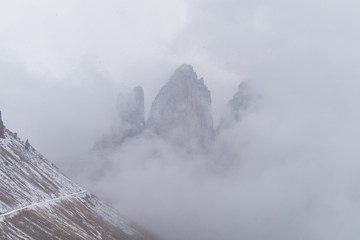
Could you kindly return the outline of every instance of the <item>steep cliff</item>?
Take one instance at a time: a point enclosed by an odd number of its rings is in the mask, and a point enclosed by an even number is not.
[[[111,133],[107,135],[100,141],[96,144],[95,148],[98,149],[115,148],[119,146],[127,139],[134,137],[140,134],[143,130],[145,126],[145,120],[144,93],[142,87],[138,86],[132,90],[129,94],[120,94],[117,101],[117,109],[115,122],[113,127]]]
[[[251,103],[256,97],[249,83],[245,81],[246,82],[243,82],[239,85],[238,90],[231,100],[230,100],[228,104],[231,110],[233,117],[238,121],[240,120],[244,111],[249,108]]]
[[[211,111],[211,95],[202,78],[198,79],[197,75],[194,71],[192,65],[182,64],[175,72],[156,97],[152,105],[149,119],[146,127],[151,130],[157,135],[168,140],[173,142],[178,145],[196,149],[199,147],[205,148],[211,143],[214,134],[213,125],[213,121]]]

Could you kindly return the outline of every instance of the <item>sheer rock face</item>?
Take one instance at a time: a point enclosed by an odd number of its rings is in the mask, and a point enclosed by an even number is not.
[[[97,144],[95,148],[99,148],[116,147],[122,145],[123,141],[129,138],[134,137],[141,133],[145,126],[145,120],[144,93],[142,87],[137,87],[129,94],[120,94],[118,98],[117,105],[117,113],[116,122],[111,134],[107,136]]]
[[[227,114],[221,120],[219,125],[216,130],[218,135],[223,129],[229,128],[233,126],[243,118],[247,110],[253,106],[258,98],[258,94],[255,94],[249,82],[242,82],[239,86],[237,91],[233,97],[228,103],[227,108]]]
[[[143,129],[145,125],[145,120],[144,113],[145,115],[144,100],[144,93],[142,87],[137,87],[127,96],[121,94],[118,99],[118,114],[120,122],[119,129],[123,135],[131,135],[140,133]]]
[[[229,101],[229,105],[231,109],[234,118],[238,121],[241,119],[241,116],[244,111],[249,108],[252,101],[254,97],[253,91],[252,91],[251,87],[248,82],[243,82],[239,85],[237,93],[233,96],[232,100]]]
[[[211,113],[211,96],[210,92],[205,85],[203,79],[198,79],[197,75],[194,71],[191,65],[183,64],[176,70],[174,74],[156,97],[152,105],[150,116],[148,121],[147,128],[151,129],[156,134],[177,144],[184,146],[193,148],[202,147],[207,147],[212,140],[214,134],[213,125],[213,121]]]
[[[1,113],[0,111],[0,138],[5,138],[5,127],[2,120]]]

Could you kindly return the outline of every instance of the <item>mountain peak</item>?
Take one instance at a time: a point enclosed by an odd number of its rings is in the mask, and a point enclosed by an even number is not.
[[[213,122],[211,112],[211,95],[202,78],[198,79],[197,75],[192,66],[188,64],[182,64],[175,72],[156,97],[153,102],[147,127],[153,130],[157,135],[170,140],[176,144],[192,148],[203,147],[207,147],[211,141],[213,136]]]
[[[152,104],[149,119],[145,123],[144,112],[144,92],[142,87],[137,87],[129,94],[120,94],[118,100],[117,113],[117,123],[113,128],[111,133],[96,144],[95,149],[101,149],[120,146],[124,140],[140,135],[144,130],[148,130],[158,136],[176,145],[181,146],[191,150],[207,150],[214,137],[213,121],[211,111],[211,94],[204,82],[203,78],[199,79],[191,64],[182,64],[175,70],[173,74],[159,92]]]
[[[118,98],[118,107],[117,105],[119,117],[121,122],[124,123],[134,124],[138,126],[138,128],[143,128],[144,126],[144,92],[142,87],[140,86],[136,86],[130,93],[126,94],[120,94]]]
[[[1,111],[0,112],[0,138],[5,138],[5,127],[2,120]]]
[[[145,126],[145,121],[144,92],[142,86],[136,86],[130,93],[124,94],[119,94],[117,102],[117,112],[116,121],[114,124],[112,133],[106,136],[100,141],[95,145],[95,149],[102,149],[110,147],[111,148],[119,146],[127,139],[135,136],[141,133]]]
[[[194,72],[193,67],[192,65],[188,64],[183,64],[181,65],[180,65],[178,69],[177,68],[176,72]]]
[[[180,84],[188,83],[188,85],[193,83],[197,84],[195,85],[205,86],[203,78],[198,79],[197,73],[194,70],[193,66],[189,64],[182,64],[176,69],[174,73],[169,80],[170,83],[177,82]]]
[[[249,82],[248,81],[244,81],[238,86],[238,90],[236,94],[234,95],[232,100],[229,101],[229,105],[233,113],[236,120],[240,120],[241,118],[241,114],[247,109],[248,109],[255,96],[254,95],[252,88]]]
[[[194,82],[198,81],[198,79],[197,75],[192,66],[193,65],[187,64],[182,64],[177,68],[172,76],[169,80],[169,83],[179,82],[177,83],[182,84],[186,82]]]

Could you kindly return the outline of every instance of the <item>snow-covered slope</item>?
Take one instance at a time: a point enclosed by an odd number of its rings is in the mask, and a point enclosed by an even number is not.
[[[32,147],[19,139],[15,134],[5,129],[5,138],[0,138],[0,197],[0,212],[3,213],[15,208],[19,208],[35,202],[40,202],[45,200],[81,191],[83,189],[70,181],[67,177],[60,173],[58,169]]]
[[[59,170],[32,147],[28,141],[23,141],[15,134],[5,128],[0,118],[0,125],[4,130],[2,136],[0,133],[0,239],[18,240],[31,239],[79,239],[83,240],[96,239],[124,239],[128,240],[155,239],[153,236],[119,216],[115,210],[101,202],[94,196],[64,176]]]

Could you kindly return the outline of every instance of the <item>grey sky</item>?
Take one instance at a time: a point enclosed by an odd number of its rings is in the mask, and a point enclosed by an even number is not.
[[[177,159],[166,144],[156,142],[149,146],[142,142],[128,146],[116,156],[128,161],[117,163],[124,174],[120,176],[111,171],[93,186],[95,192],[143,224],[151,224],[154,210],[166,209],[157,213],[164,219],[164,226],[185,224],[194,207],[200,205],[193,220],[198,223],[187,229],[195,240],[210,239],[204,231],[210,226],[221,226],[223,220],[233,216],[235,220],[218,231],[210,232],[229,239],[264,239],[261,234],[266,234],[271,239],[287,239],[291,236],[300,236],[306,239],[358,239],[360,234],[355,225],[358,221],[358,148],[360,113],[359,103],[360,49],[360,2],[352,0],[308,0],[298,1],[275,0],[271,1],[251,0],[155,0],[151,1],[81,0],[15,0],[2,2],[0,10],[0,106],[6,126],[31,143],[52,161],[67,169],[77,157],[90,149],[98,138],[108,130],[114,116],[115,100],[118,93],[139,85],[144,87],[147,114],[156,94],[178,66],[183,63],[191,63],[212,93],[215,124],[223,113],[225,104],[231,99],[241,81],[249,78],[262,97],[261,104],[256,112],[248,116],[234,131],[226,132],[218,140],[242,159],[240,166],[224,180],[196,174],[199,169],[175,162],[164,166],[155,160],[145,168],[138,167],[151,148],[161,146],[164,156]],[[164,205],[167,202],[179,203],[180,195],[184,196],[180,211]],[[106,188],[109,182],[119,182],[118,195],[111,195],[113,189]],[[169,235],[169,230],[153,223],[152,228]],[[156,196],[149,197],[143,190],[159,186],[154,191]],[[178,239],[185,239],[183,228],[179,227]],[[160,199],[161,192],[168,192],[170,196]],[[241,203],[237,213],[231,206]],[[237,223],[243,223],[240,235]],[[95,171],[96,164],[85,171]],[[175,192],[171,184],[180,186]],[[204,196],[211,200],[204,204]],[[258,233],[259,226],[266,226]],[[142,150],[132,151],[134,147]]]

